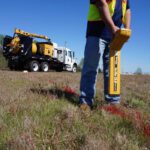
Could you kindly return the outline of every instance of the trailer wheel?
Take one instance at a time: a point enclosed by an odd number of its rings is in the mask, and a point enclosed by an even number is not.
[[[46,62],[42,62],[40,66],[41,67],[41,71],[44,72],[48,72],[49,70],[49,64]]]
[[[31,61],[29,65],[30,69],[31,72],[35,72],[39,71],[39,65],[38,61],[34,60],[32,61]]]
[[[75,73],[77,72],[77,66],[75,64],[72,69],[72,72]]]

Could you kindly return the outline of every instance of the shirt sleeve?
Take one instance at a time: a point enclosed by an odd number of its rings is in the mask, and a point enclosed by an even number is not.
[[[125,9],[130,9],[130,0],[127,0],[127,8]]]

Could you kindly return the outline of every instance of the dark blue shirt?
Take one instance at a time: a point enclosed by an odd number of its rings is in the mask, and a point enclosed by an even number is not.
[[[103,21],[93,21],[95,22],[91,21],[92,22],[88,21],[87,30],[87,36],[97,36],[104,39],[105,40],[110,41],[112,39],[112,35],[109,29],[104,23]],[[116,0],[116,5],[114,14],[112,18],[114,22],[114,24],[120,28],[122,25],[122,16],[123,18],[122,11],[122,0]],[[127,9],[130,9],[130,5],[129,0],[127,0]],[[91,1],[93,0],[90,0],[90,3],[95,3]]]

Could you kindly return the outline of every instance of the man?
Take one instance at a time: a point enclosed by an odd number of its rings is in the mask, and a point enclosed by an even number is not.
[[[103,53],[103,62],[104,84],[104,94],[106,102],[112,104],[116,104],[120,103],[120,96],[112,96],[108,94],[109,71],[109,45],[112,39],[116,32],[122,25],[123,24],[125,28],[130,28],[131,17],[131,13],[130,9],[129,0],[90,0],[90,5],[88,17],[87,34],[87,38],[84,55],[84,63],[83,67],[82,72],[80,87],[80,104],[82,108],[84,108],[88,107],[92,108],[94,101],[93,101],[95,93],[95,88],[97,77],[99,62],[101,53]]]

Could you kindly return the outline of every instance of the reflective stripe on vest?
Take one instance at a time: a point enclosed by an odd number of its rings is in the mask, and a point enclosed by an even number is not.
[[[90,4],[89,12],[88,17],[88,21],[97,21],[102,20],[102,18],[96,5],[94,4]],[[111,16],[113,16],[115,11],[116,1],[117,0],[112,0],[112,1],[108,3],[109,11]],[[125,22],[125,16],[127,4],[127,0],[122,0],[122,10],[123,18],[123,22]]]
[[[126,15],[127,4],[127,0],[122,0],[122,9],[123,19],[122,20],[125,25],[126,20],[125,13]]]

